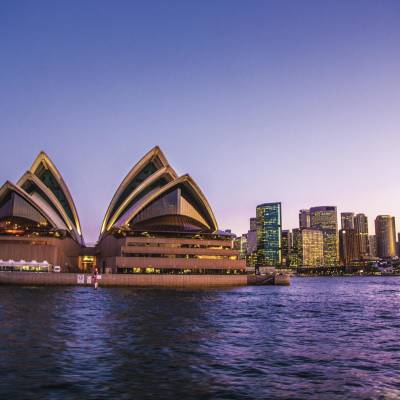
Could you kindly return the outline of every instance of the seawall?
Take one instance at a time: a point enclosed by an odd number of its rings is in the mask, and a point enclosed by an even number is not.
[[[99,287],[106,286],[142,286],[165,287],[185,287],[196,286],[200,287],[231,286],[240,286],[249,284],[247,275],[166,275],[144,274],[103,274],[99,282]],[[59,286],[63,285],[70,286],[88,286],[92,285],[90,274],[62,273],[46,273],[24,272],[0,272],[0,285],[18,285],[29,286],[34,285],[43,286],[47,285],[52,286]]]

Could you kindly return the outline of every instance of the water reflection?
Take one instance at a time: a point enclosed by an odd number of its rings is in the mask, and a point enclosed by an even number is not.
[[[0,398],[88,399],[111,398],[286,398],[398,398],[400,394],[398,375],[400,368],[400,354],[398,339],[400,333],[399,278],[311,278],[295,279],[291,287],[247,287],[231,289],[200,290],[106,289],[95,291],[89,288],[32,288],[0,287],[0,371]]]

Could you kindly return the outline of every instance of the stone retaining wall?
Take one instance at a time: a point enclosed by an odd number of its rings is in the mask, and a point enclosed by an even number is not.
[[[211,286],[230,286],[247,285],[247,275],[167,275],[139,274],[135,275],[127,274],[103,274],[99,282],[99,286],[142,286],[175,287],[198,286],[208,287]],[[23,272],[0,272],[0,285],[70,285],[83,286],[91,285],[90,279],[91,275],[86,274],[64,273],[45,273]]]

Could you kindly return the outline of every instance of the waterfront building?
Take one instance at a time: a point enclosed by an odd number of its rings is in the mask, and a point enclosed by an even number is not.
[[[296,250],[298,259],[298,266],[313,267],[324,266],[324,243],[323,232],[318,229],[307,228],[296,230],[294,234],[296,242],[295,245]]]
[[[290,254],[290,266],[293,267],[297,267],[302,265],[302,229],[298,228],[296,228],[292,230],[292,246]]]
[[[240,236],[238,236],[233,239],[233,249],[237,250],[239,253],[239,259],[246,259],[247,257],[247,234],[243,234]],[[226,231],[227,230],[223,231],[226,232]]]
[[[85,246],[77,211],[68,188],[56,166],[44,152],[40,153],[30,168],[15,185],[7,181],[0,189],[0,271],[33,271],[90,272],[95,265],[100,267],[101,272],[112,273],[191,274],[245,274],[246,261],[239,259],[240,252],[232,248],[233,234],[218,230],[216,219],[206,198],[192,178],[188,175],[178,176],[159,148],[155,147],[134,166],[120,185],[111,201],[104,218],[99,239],[96,245],[91,247]]]
[[[0,270],[43,271],[51,271],[56,267],[62,271],[77,271],[84,244],[78,214],[71,195],[66,184],[56,166],[45,153],[41,152],[34,161],[31,167],[19,180],[16,185],[8,181],[0,188],[0,259],[3,261]]]
[[[250,229],[247,233],[247,253],[248,255],[256,252],[257,250],[257,231],[251,223],[250,225]]]
[[[366,215],[361,213],[360,213],[355,216],[354,221],[354,229],[356,230],[359,250],[360,254],[360,256],[364,257],[369,254],[368,245],[368,219]]]
[[[354,222],[355,216],[354,218],[354,213],[350,212],[342,212],[341,215],[341,229],[344,230],[349,230],[354,229]]]
[[[256,265],[257,251],[257,237],[256,218],[250,218],[250,229],[247,233],[247,266],[250,267],[255,267]]]
[[[375,231],[376,237],[377,251],[378,257],[385,259],[390,258],[396,256],[396,239],[395,218],[389,215],[378,215],[375,220]]]
[[[400,258],[400,233],[398,233],[397,249],[397,254]]]
[[[360,260],[359,242],[357,233],[355,229],[341,229],[339,232],[339,237],[340,259],[340,263],[345,266],[350,266],[355,262]]]
[[[282,266],[284,267],[288,267],[290,266],[290,262],[292,243],[292,233],[288,230],[282,230]]]
[[[303,209],[299,211],[299,228],[302,229],[306,228],[310,228],[311,224],[310,219],[310,210],[308,209]]]
[[[236,249],[234,250],[240,251],[240,249],[241,237],[236,236],[234,237],[233,237],[232,241],[233,249]],[[226,229],[224,232],[226,233]]]
[[[373,257],[377,257],[377,251],[376,236],[374,235],[369,235],[368,238],[368,252],[369,256]]]
[[[324,239],[323,234],[320,230],[314,229],[302,229],[302,266],[308,266],[313,267],[322,266],[324,263]]]
[[[335,266],[339,264],[338,228],[337,223],[337,208],[333,206],[322,206],[318,207],[314,207],[310,208],[310,218],[311,228],[321,230],[323,234],[324,244],[324,262],[326,266]]]
[[[101,270],[116,273],[190,274],[230,274],[245,273],[246,264],[245,260],[239,260],[239,251],[232,248],[233,234],[218,230],[217,222],[207,199],[192,178],[188,175],[178,176],[159,147],[155,147],[144,156],[131,170],[118,187],[109,205],[104,217],[97,246]]]
[[[242,259],[246,260],[247,256],[247,234],[242,234],[240,237],[240,245],[239,252],[240,250],[239,258]]]
[[[274,203],[265,203],[257,206],[256,210],[257,222],[257,266],[280,266],[282,261],[281,245],[282,235],[281,203],[278,202]]]

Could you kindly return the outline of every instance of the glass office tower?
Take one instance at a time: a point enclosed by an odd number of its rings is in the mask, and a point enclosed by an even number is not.
[[[312,228],[321,230],[323,232],[324,244],[324,262],[326,266],[335,266],[339,264],[339,242],[338,237],[337,214],[337,209],[333,206],[322,206],[320,207],[314,207],[310,208],[311,226]]]
[[[257,266],[280,266],[282,261],[282,228],[281,207],[281,203],[263,203],[265,204],[258,205],[256,209],[257,227]]]

